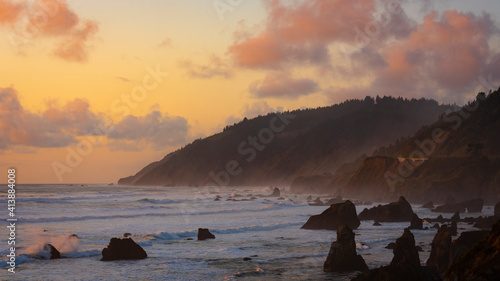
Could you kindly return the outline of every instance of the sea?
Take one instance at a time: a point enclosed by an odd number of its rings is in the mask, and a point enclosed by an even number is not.
[[[295,195],[282,191],[282,197],[265,197],[273,192],[271,187],[157,187],[90,185],[18,185],[16,196],[16,256],[15,273],[9,272],[8,257],[10,253],[7,202],[6,195],[1,200],[3,223],[0,232],[0,280],[349,280],[358,273],[343,274],[325,273],[323,268],[331,243],[336,240],[336,231],[300,229],[310,216],[322,213],[328,207],[322,206],[309,206],[306,195]],[[409,223],[384,223],[380,226],[373,226],[373,221],[362,221],[356,232],[357,250],[371,269],[389,264],[393,256],[392,251],[384,247],[402,235],[404,229]],[[100,262],[101,252],[113,237],[121,237],[126,233],[130,233],[132,239],[145,249],[148,255],[146,260]],[[424,249],[419,253],[422,264],[429,258],[432,239],[436,233],[435,229],[423,230],[412,230],[417,244]],[[198,228],[207,228],[217,237],[213,240],[197,241]],[[50,243],[61,252],[62,259],[50,260],[48,252],[44,251],[44,245]],[[436,217],[440,215],[413,204],[413,210],[421,217]],[[485,206],[482,213],[471,213],[464,216],[493,215],[493,206]],[[470,225],[460,222],[457,227],[459,232],[475,229]],[[379,203],[374,203],[356,206],[358,213]],[[325,195],[320,197],[324,201],[333,197]],[[446,218],[453,214],[441,214]],[[424,228],[432,225],[425,223]],[[214,201],[219,196],[221,201]]]

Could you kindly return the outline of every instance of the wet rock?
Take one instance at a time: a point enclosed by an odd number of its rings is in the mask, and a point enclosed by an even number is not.
[[[398,201],[385,205],[379,205],[370,209],[365,208],[359,215],[359,220],[372,220],[380,222],[396,222],[411,221],[414,213],[411,206],[405,198],[401,196]]]
[[[381,224],[380,223],[376,221],[377,222],[374,222],[373,226],[381,226]]]
[[[344,201],[346,202],[331,205],[330,207],[320,214],[318,215],[311,216],[307,222],[300,228],[305,229],[316,229],[337,230],[340,226],[345,225],[349,226],[352,229],[356,229],[359,227],[360,223],[356,213],[356,209],[354,205],[351,201]]]
[[[245,261],[249,261],[253,260],[249,257],[246,257],[242,259]]]
[[[459,212],[457,212],[451,217],[451,221],[453,222],[457,222],[460,221],[460,216]]]
[[[359,255],[357,255],[356,248],[354,232],[346,225],[341,225],[337,230],[337,241],[333,242],[331,245],[328,256],[324,264],[324,272],[337,272],[360,271],[367,271],[368,268],[363,258]]]
[[[458,233],[457,234],[458,229],[457,227],[457,223],[456,221],[452,221],[451,225],[449,229],[450,229],[450,232],[452,236],[456,236]]]
[[[44,250],[45,251],[50,253],[50,259],[59,259],[61,258],[61,254],[60,253],[53,245],[49,244],[45,244],[43,248]]]
[[[394,249],[396,245],[396,243],[394,242],[389,243],[387,246],[386,246],[383,248],[390,249]]]
[[[72,234],[68,237],[70,238],[74,238],[79,239],[78,235],[74,234]]]
[[[199,228],[198,231],[198,240],[215,239],[215,236],[211,233],[210,233],[209,229],[203,228]]]
[[[417,214],[414,213],[412,217],[411,222],[409,229],[417,229],[422,230],[423,228],[423,220],[419,218]]]
[[[143,259],[147,258],[147,254],[141,246],[136,243],[130,238],[125,238],[121,239],[117,238],[112,238],[108,246],[102,250],[102,257],[101,261],[124,260],[130,260]]]
[[[124,238],[126,238],[132,236],[132,234],[130,233],[125,233],[121,236]]]

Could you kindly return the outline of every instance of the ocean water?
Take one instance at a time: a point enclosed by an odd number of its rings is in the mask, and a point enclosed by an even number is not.
[[[8,253],[7,239],[9,234],[6,220],[0,231],[0,280],[350,280],[353,274],[342,275],[322,272],[322,268],[331,244],[336,238],[336,231],[299,229],[310,216],[320,213],[328,207],[308,206],[305,196],[282,193],[284,199],[261,197],[253,201],[226,201],[230,196],[236,200],[247,199],[258,194],[267,195],[273,191],[268,187],[258,188],[133,187],[89,185],[17,185],[16,274],[8,272],[7,257]],[[359,229],[355,230],[358,253],[362,255],[370,268],[388,264],[392,258],[392,250],[383,248],[400,236],[409,223],[383,223],[381,227],[372,226],[373,221],[363,221]],[[149,253],[146,260],[101,262],[101,250],[107,246],[112,237],[121,237],[125,233],[131,233],[133,239]],[[422,264],[429,257],[430,243],[436,232],[432,230],[413,230],[417,244],[425,251],[419,253]],[[63,259],[49,260],[42,246],[50,242],[61,252]],[[217,237],[213,240],[196,241],[197,231],[200,227],[209,229]],[[421,217],[435,217],[440,214],[413,206],[415,212]],[[474,213],[465,216],[492,215],[494,210],[491,206],[485,206],[482,214]],[[459,232],[474,229],[470,225],[459,223]],[[1,204],[7,217],[6,200],[3,196]],[[357,206],[358,214],[364,208],[374,206]],[[216,195],[222,196],[221,201],[214,201]],[[70,238],[71,234],[77,234],[80,239]],[[250,257],[252,261],[244,261],[244,257]],[[451,213],[442,215],[451,218]]]

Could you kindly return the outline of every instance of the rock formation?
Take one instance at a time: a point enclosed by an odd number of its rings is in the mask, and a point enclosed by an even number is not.
[[[414,213],[411,206],[405,198],[401,196],[398,201],[385,205],[379,205],[370,209],[365,208],[359,215],[359,220],[373,220],[379,222],[396,222],[411,221]]]
[[[300,228],[305,229],[316,229],[337,230],[340,226],[345,225],[349,226],[352,229],[356,229],[360,226],[360,222],[357,216],[355,205],[350,201],[344,201],[346,202],[331,205],[330,207],[320,214],[318,215],[311,216],[307,222]]]
[[[141,246],[136,243],[130,238],[125,238],[121,239],[117,238],[112,238],[108,246],[102,250],[102,257],[101,261],[124,260],[130,260],[143,259],[147,258],[147,254]]]
[[[459,212],[460,213],[464,213],[467,209],[467,212],[482,212],[482,209],[484,204],[484,200],[480,198],[476,198],[478,199],[475,199],[464,201],[457,203],[447,203],[443,205],[439,206],[434,209],[432,209],[432,212],[451,213]]]
[[[433,209],[434,207],[433,201],[429,201],[429,202],[421,206],[421,208]]]
[[[386,266],[371,270],[353,279],[353,281],[372,281],[377,280],[384,281],[398,281],[402,280],[409,281],[416,281],[439,280],[439,276],[427,267],[422,267],[420,263],[419,255],[416,247],[414,237],[409,229],[405,229],[403,235],[397,239],[393,250],[394,256],[389,266]]]
[[[452,242],[451,234],[447,226],[443,225],[439,229],[432,242],[432,247],[430,256],[426,263],[426,265],[432,268],[442,276],[446,273],[447,269],[448,269]]]
[[[331,245],[328,256],[324,264],[324,272],[337,272],[360,271],[367,271],[368,268],[363,258],[356,253],[355,235],[353,231],[346,225],[341,225],[337,230],[337,241],[333,242]]]
[[[53,245],[49,244],[45,244],[43,248],[44,250],[45,251],[50,253],[50,259],[57,259],[61,258],[61,254],[60,253]]]
[[[215,236],[211,233],[210,233],[209,229],[203,228],[199,228],[198,231],[198,240],[215,239]]]
[[[423,228],[423,220],[419,218],[417,214],[414,213],[411,220],[411,224],[409,228],[410,229],[417,229],[422,230]]]

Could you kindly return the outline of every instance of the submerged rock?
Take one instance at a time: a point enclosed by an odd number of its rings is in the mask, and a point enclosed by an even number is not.
[[[57,259],[61,258],[61,254],[60,253],[53,245],[49,244],[45,244],[43,248],[44,250],[45,251],[50,253],[50,259]]]
[[[324,272],[337,272],[360,271],[367,271],[368,268],[363,258],[359,255],[357,255],[356,249],[355,236],[354,232],[346,225],[341,225],[337,230],[337,241],[333,242],[331,245],[328,256],[324,264]]]
[[[401,196],[398,201],[385,205],[379,205],[370,209],[365,208],[359,215],[359,220],[373,220],[379,222],[396,222],[411,221],[414,213],[411,206],[405,198]]]
[[[141,246],[136,243],[130,238],[125,238],[121,239],[117,238],[112,238],[108,246],[102,250],[102,257],[101,261],[124,260],[130,260],[143,259],[147,258],[147,254]]]
[[[215,239],[215,236],[211,233],[210,233],[209,229],[203,228],[199,228],[198,231],[198,240]]]
[[[360,223],[356,213],[356,209],[354,204],[350,201],[346,201],[342,203],[333,204],[327,209],[325,211],[318,215],[311,216],[305,224],[300,228],[305,229],[316,229],[337,230],[340,226],[345,225],[349,226],[352,229],[356,229],[359,227]]]

